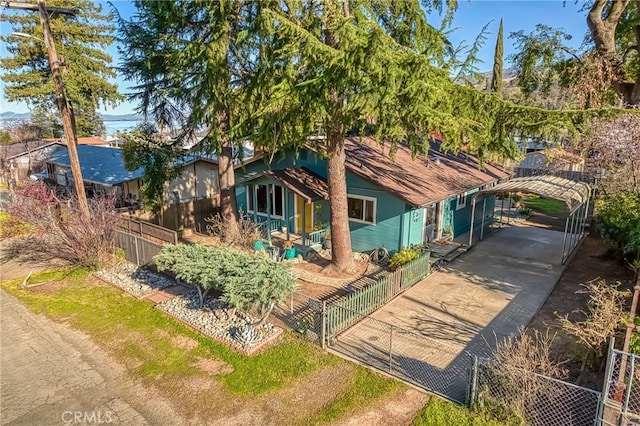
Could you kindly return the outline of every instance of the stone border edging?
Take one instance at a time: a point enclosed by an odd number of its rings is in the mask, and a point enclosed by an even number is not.
[[[231,348],[236,351],[250,356],[254,355],[260,351],[266,349],[266,346],[275,342],[283,333],[283,329],[279,327],[274,326],[274,334],[253,347],[245,349],[238,346],[227,340],[209,334],[205,332],[183,319],[173,314],[158,307],[160,304],[156,304],[153,308],[174,319],[203,336],[211,339]]]

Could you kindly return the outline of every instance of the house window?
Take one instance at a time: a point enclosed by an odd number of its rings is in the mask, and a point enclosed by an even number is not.
[[[268,187],[267,185],[249,185],[247,192],[247,199],[248,212],[252,213],[256,210],[259,215],[267,216],[267,197],[271,197],[271,208],[270,215],[277,218],[283,218],[284,206],[284,192],[282,187],[277,185],[272,185]],[[257,207],[257,209],[254,207],[254,194]]]
[[[348,213],[349,219],[355,222],[358,222],[370,224],[375,224],[376,210],[376,199],[374,198],[354,195],[348,195]]]
[[[466,205],[466,201],[467,193],[466,192],[458,194],[457,201],[457,205],[456,209],[458,210],[464,208]]]

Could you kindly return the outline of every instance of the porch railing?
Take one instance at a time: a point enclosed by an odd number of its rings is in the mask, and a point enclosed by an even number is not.
[[[281,231],[282,228],[285,223],[283,220],[275,218],[270,218],[272,219],[268,222],[268,226],[270,233],[277,232]]]
[[[306,235],[305,241],[305,245],[310,246],[317,244],[322,244],[326,230],[327,229],[323,229],[321,230],[312,232]]]

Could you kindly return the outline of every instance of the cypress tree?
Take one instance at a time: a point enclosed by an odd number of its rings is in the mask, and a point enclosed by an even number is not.
[[[502,92],[503,70],[503,21],[501,18],[497,38],[494,56],[494,61],[491,84],[491,91],[499,94],[500,96]]]

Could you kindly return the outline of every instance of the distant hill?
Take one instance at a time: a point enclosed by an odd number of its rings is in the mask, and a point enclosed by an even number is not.
[[[143,117],[139,115],[135,114],[102,114],[103,120],[106,121],[143,121]],[[17,113],[9,111],[4,112],[0,113],[0,121],[13,121],[26,120],[30,119],[31,114],[27,112],[28,113]]]
[[[4,112],[0,113],[0,120],[3,121],[7,121],[28,120],[32,114],[28,113],[16,113],[9,111]]]
[[[145,119],[141,116],[136,114],[122,114],[118,115],[106,114],[101,114],[103,118],[104,121],[142,121]]]

